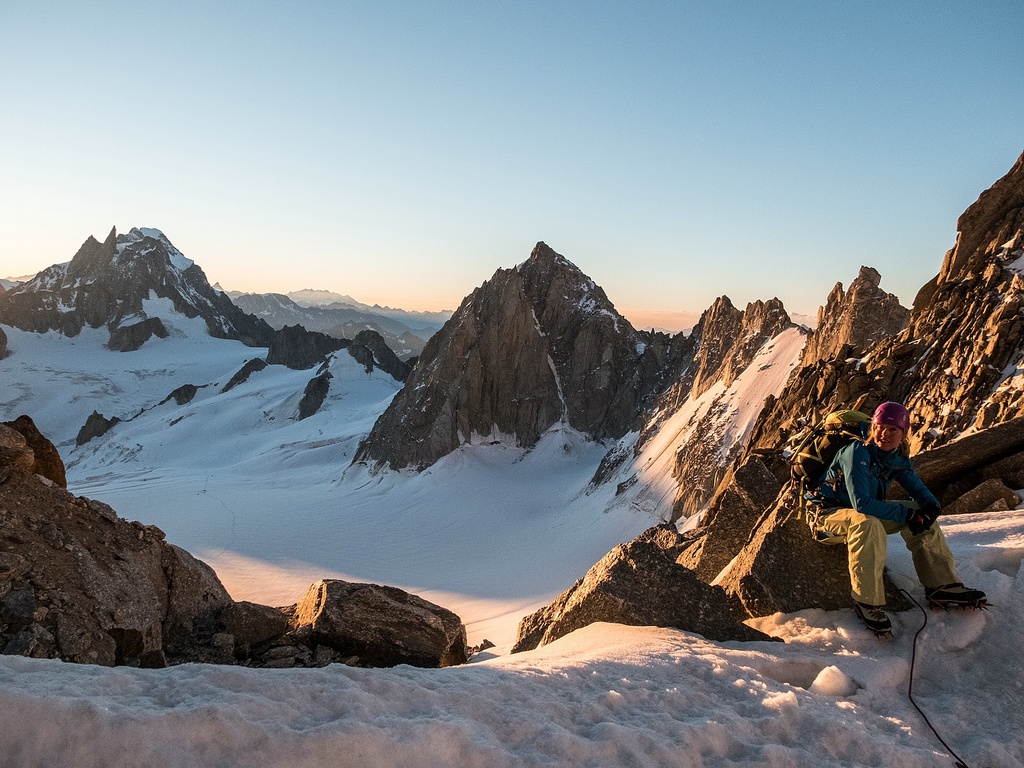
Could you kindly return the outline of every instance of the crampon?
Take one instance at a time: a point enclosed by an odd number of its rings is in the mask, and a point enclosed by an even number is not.
[[[967,588],[959,583],[936,588],[926,589],[926,597],[929,607],[935,610],[964,610],[987,609],[992,606],[988,601],[985,593],[979,590]]]

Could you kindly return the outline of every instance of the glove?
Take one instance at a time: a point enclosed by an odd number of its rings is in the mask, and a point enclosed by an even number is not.
[[[909,529],[913,535],[920,535],[932,526],[941,512],[940,508],[935,504],[929,504],[919,509],[908,509],[906,523]]]

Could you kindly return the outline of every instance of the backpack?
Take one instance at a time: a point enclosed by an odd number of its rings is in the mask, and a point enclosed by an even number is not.
[[[870,421],[871,417],[857,410],[837,410],[826,415],[824,419],[808,431],[797,436],[797,443],[788,459],[793,487],[802,510],[809,494],[815,493],[817,488],[839,450],[855,440],[859,442],[864,440],[864,425]]]

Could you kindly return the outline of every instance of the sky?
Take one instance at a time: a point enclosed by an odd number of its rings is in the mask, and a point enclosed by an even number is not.
[[[1018,3],[890,2],[616,2],[426,3],[412,2],[42,2],[0,6],[0,277],[26,275],[71,258],[88,235],[102,239],[112,228],[155,227],[225,289],[261,292],[319,288],[405,309],[452,309],[497,269],[515,266],[541,239],[597,281],[634,325],[682,326],[681,313],[699,313],[724,293],[737,305],[778,296],[792,313],[813,314],[837,281],[849,285],[863,263],[880,270],[883,286],[909,305],[955,241],[957,216],[1010,168],[1024,148],[1024,60],[1016,52],[1024,26]]]

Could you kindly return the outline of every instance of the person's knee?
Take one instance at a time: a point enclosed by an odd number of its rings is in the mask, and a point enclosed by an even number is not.
[[[865,535],[880,535],[885,536],[886,534],[882,520],[878,518],[860,513],[855,513],[850,516],[849,525],[851,531],[855,530]]]

